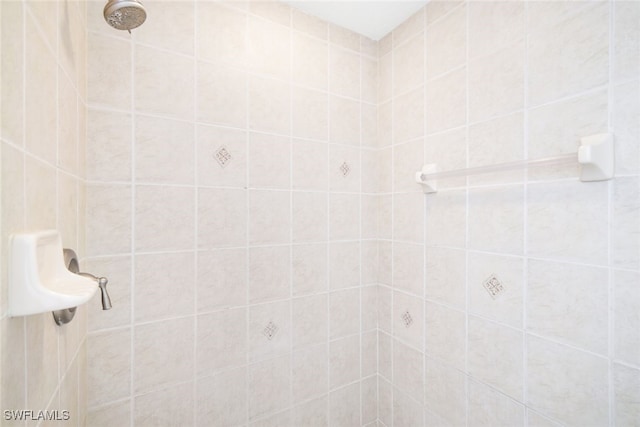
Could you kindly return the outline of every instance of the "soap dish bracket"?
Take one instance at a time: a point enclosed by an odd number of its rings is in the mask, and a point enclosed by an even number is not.
[[[56,230],[45,230],[32,233],[16,234],[12,235],[9,242],[8,287],[8,315],[14,317],[49,312],[54,312],[54,318],[58,324],[66,319],[71,320],[76,307],[90,300],[98,289],[95,281],[72,272],[67,267],[78,269],[77,258],[73,252],[63,252],[60,235]]]
[[[76,253],[72,249],[64,248],[63,251],[63,255],[64,263],[67,269],[72,273],[77,274],[80,272],[78,259]],[[61,325],[69,323],[74,317],[77,309],[77,307],[72,307],[59,310],[54,310],[52,313],[54,320],[57,325]]]

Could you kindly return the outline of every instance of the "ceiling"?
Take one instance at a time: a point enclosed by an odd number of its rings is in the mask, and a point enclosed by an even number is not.
[[[428,0],[308,0],[282,0],[292,6],[307,13],[337,25],[351,30],[374,40],[379,40],[425,5]]]

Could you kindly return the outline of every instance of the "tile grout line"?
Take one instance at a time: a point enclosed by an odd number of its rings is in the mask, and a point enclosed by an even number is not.
[[[358,354],[359,376],[359,391],[360,425],[363,425],[364,416],[363,381],[363,321],[363,264],[362,221],[363,217],[362,194],[363,169],[362,142],[362,126],[363,122],[362,115],[363,110],[362,106],[363,90],[363,74],[362,37],[359,38],[360,50],[358,55],[359,65],[359,94],[360,102],[358,103],[359,113],[358,127],[359,131],[358,157],[359,165],[359,176],[358,219],[358,230],[359,252],[358,260],[359,270],[359,309],[358,313],[359,317],[359,350]]]
[[[615,357],[615,302],[614,240],[616,223],[615,218],[615,189],[616,177],[614,172],[614,179],[607,182],[607,201],[608,205],[607,218],[608,225],[607,229],[608,237],[607,241],[608,247],[607,255],[608,277],[608,287],[607,291],[608,299],[608,340],[607,344],[608,350],[608,417],[609,425],[613,426],[616,422],[615,406],[616,402],[615,391],[615,367],[613,362]],[[614,85],[613,80],[615,72],[615,11],[615,1],[608,1],[608,8],[609,15],[608,24],[609,28],[608,37],[608,80],[607,84],[608,94],[607,101],[608,105],[607,114],[608,132],[612,133],[614,129]]]
[[[469,253],[470,239],[469,235],[470,225],[470,192],[469,190],[471,178],[466,176],[464,191],[465,200],[464,204],[465,208],[465,240],[464,245],[465,261],[465,303],[464,315],[465,329],[464,333],[465,337],[464,348],[464,369],[465,373],[464,386],[465,394],[464,398],[465,412],[464,417],[466,426],[469,427],[470,396],[469,355],[469,309],[470,305],[469,300]],[[468,169],[470,161],[469,157],[470,153],[470,102],[469,98],[470,86],[469,78],[470,72],[470,38],[469,33],[470,25],[470,1],[466,0],[463,6],[465,9],[465,59],[464,65],[465,79],[465,152],[465,165]]]
[[[198,42],[199,20],[195,18],[193,21],[193,70],[193,121],[192,125],[193,133],[193,186],[194,208],[194,241],[193,264],[194,268],[193,289],[194,294],[193,309],[194,316],[193,329],[193,354],[192,359],[193,363],[192,372],[192,394],[193,400],[192,405],[194,425],[198,425],[198,420],[199,416],[198,409],[198,344],[199,313],[198,306],[199,272],[200,267],[199,262],[199,197],[200,193],[199,188],[198,148],[199,134],[199,129],[196,125],[199,110],[198,107],[198,59],[199,55],[198,50],[199,46]],[[194,17],[198,17],[198,1],[193,1],[193,9]]]
[[[528,387],[528,365],[527,361],[528,357],[529,343],[527,333],[527,323],[528,313],[527,309],[528,299],[529,245],[528,214],[529,202],[528,204],[529,192],[529,174],[526,169],[524,172],[523,191],[523,253],[522,264],[523,268],[522,275],[522,356],[522,398],[524,409],[524,425],[529,426]],[[529,26],[528,24],[530,11],[528,2],[524,2],[524,70],[523,101],[524,105],[523,116],[523,150],[524,158],[528,158],[529,154],[529,113],[531,109],[529,97],[529,55],[530,51]]]
[[[393,404],[394,396],[394,365],[395,361],[393,356],[395,347],[395,328],[394,324],[395,310],[395,289],[393,286],[393,275],[395,266],[394,261],[395,223],[395,203],[396,199],[395,188],[395,156],[396,152],[395,141],[395,119],[393,113],[393,109],[396,101],[394,96],[395,86],[394,82],[395,76],[395,47],[393,41],[395,35],[392,30],[391,35],[392,45],[389,53],[391,62],[390,83],[390,92],[392,98],[390,102],[390,127],[389,132],[391,147],[390,168],[391,210],[391,226],[390,235],[391,239],[390,256],[390,281],[392,285],[390,307],[391,318],[390,321],[391,338],[390,353],[391,366],[390,397],[390,427],[394,427],[394,408]]]
[[[76,238],[75,246],[82,249],[83,255],[86,255],[86,243],[83,238],[83,244],[80,245],[81,236],[86,235],[86,216],[82,214],[80,200],[82,189],[84,189],[84,195],[83,200],[86,200],[86,156],[81,159],[81,153],[86,153],[87,141],[86,131],[87,107],[80,95],[80,90],[76,89],[74,93],[76,101],[76,130],[75,163],[76,173],[81,177],[75,181],[76,200],[75,203],[75,215],[77,219],[75,228]],[[76,369],[77,374],[76,383],[76,389],[78,392],[76,398],[76,403],[83,413],[85,425],[87,418],[87,408],[88,404],[82,405],[82,399],[80,393],[83,376],[79,368],[79,364],[80,355],[76,361],[78,366]],[[79,348],[84,347],[86,352],[88,340],[88,325],[89,313],[87,308],[85,308],[85,322],[84,329],[78,332],[83,336]],[[85,50],[88,43],[87,31],[85,26],[83,35],[84,35]],[[81,419],[79,419],[76,427],[80,427]],[[81,117],[85,123],[84,127],[81,124]],[[80,143],[85,148],[81,151],[80,148]],[[81,107],[84,111],[83,115],[80,114]],[[86,130],[84,134],[80,133],[82,129]],[[86,89],[86,79],[83,85]],[[82,219],[82,228],[80,223]]]
[[[288,182],[289,200],[289,217],[288,256],[288,268],[289,292],[288,298],[289,316],[289,386],[288,407],[292,408],[289,415],[289,422],[293,417],[295,412],[294,405],[293,387],[294,375],[294,343],[293,288],[293,229],[294,219],[293,196],[293,147],[292,143],[293,123],[293,65],[294,61],[293,24],[293,8],[288,8],[289,20],[289,25],[288,29],[289,39],[289,73],[291,77],[288,85],[289,91],[289,133],[288,144],[289,156],[288,160],[289,166]]]
[[[428,280],[427,257],[427,241],[429,234],[427,230],[427,199],[426,195],[422,195],[422,224],[423,228],[422,239],[422,293],[421,297],[422,307],[422,324],[423,330],[421,343],[422,347],[421,351],[422,361],[422,398],[420,403],[422,412],[422,416],[423,426],[427,423],[426,416],[427,386],[427,370],[428,368],[426,355],[427,351],[427,286]],[[426,6],[422,8],[423,18],[423,75],[422,77],[424,89],[423,94],[423,125],[422,162],[423,166],[427,161],[426,147],[426,137],[428,128],[427,107],[427,96],[426,83],[428,79],[428,58],[430,54],[427,48],[428,40],[427,12]]]
[[[22,202],[22,227],[25,228],[26,224],[27,201],[26,196],[26,157],[25,153],[26,149],[26,120],[24,119],[26,116],[26,63],[27,53],[26,36],[27,8],[25,0],[21,0],[22,22],[22,65],[23,69],[22,78],[22,143],[21,147],[22,167],[22,193],[24,196]],[[25,385],[23,398],[25,407],[27,406],[28,398],[28,389],[27,385],[29,376],[27,366],[28,368],[27,321],[27,317],[22,317],[24,361],[24,369],[23,376]]]
[[[61,90],[60,77],[60,69],[61,65],[59,62],[60,40],[60,32],[56,30],[54,59],[55,63],[56,96],[55,105],[56,116],[55,143],[56,148],[55,153],[55,223],[58,230],[60,229],[60,179],[58,169],[60,166],[60,120],[60,96]],[[62,390],[62,380],[67,370],[66,366],[62,367],[63,359],[62,355],[63,351],[63,345],[66,340],[66,336],[68,332],[58,328],[57,332],[58,358],[58,380],[57,389],[53,396],[52,401],[56,399],[55,393],[57,392],[57,404],[59,408]],[[55,14],[56,20],[59,20],[60,10],[60,5],[56,2],[56,10]],[[65,357],[65,364],[67,362]]]
[[[325,301],[327,306],[326,309],[326,318],[327,323],[326,327],[327,339],[327,366],[326,370],[327,378],[326,382],[327,388],[327,395],[326,409],[327,423],[330,423],[331,417],[331,353],[332,346],[331,341],[331,328],[330,324],[331,316],[330,304],[331,274],[332,270],[331,263],[331,245],[332,247],[331,235],[331,146],[327,143],[327,170],[326,195],[327,225],[326,229],[327,237],[327,265],[325,289],[326,293]],[[332,119],[331,111],[330,107],[331,93],[333,89],[331,68],[332,52],[332,47],[330,31],[330,26],[327,24],[327,92],[325,97],[327,108],[327,127],[325,136],[328,143],[330,140],[330,131]]]
[[[245,335],[244,339],[245,353],[245,366],[243,367],[245,374],[245,408],[244,421],[247,425],[250,420],[250,383],[251,379],[250,362],[251,362],[249,337],[251,336],[251,331],[250,327],[251,323],[250,292],[250,257],[249,253],[250,239],[250,223],[251,219],[250,206],[250,195],[249,184],[250,174],[249,129],[251,118],[251,113],[250,79],[248,75],[244,80],[244,91],[246,111],[244,115],[245,122],[243,131],[246,162],[246,167],[244,181],[246,219],[245,228],[245,243],[244,247],[245,257],[244,279],[245,285],[245,303],[247,307],[245,314]],[[249,55],[250,47],[250,30],[248,13],[243,10],[244,46],[247,55]]]
[[[131,67],[130,69],[131,87],[130,113],[131,119],[131,181],[130,185],[131,197],[131,214],[130,218],[131,232],[130,238],[131,252],[131,265],[130,312],[130,389],[129,393],[130,403],[130,425],[135,426],[135,412],[136,406],[135,397],[135,364],[136,360],[135,347],[135,341],[137,332],[135,316],[136,312],[135,307],[136,303],[135,292],[136,285],[135,281],[136,265],[136,247],[135,243],[136,231],[136,214],[135,210],[136,202],[136,155],[135,151],[136,145],[136,104],[135,100],[136,88],[135,68],[136,50],[135,35],[130,35],[129,40]]]

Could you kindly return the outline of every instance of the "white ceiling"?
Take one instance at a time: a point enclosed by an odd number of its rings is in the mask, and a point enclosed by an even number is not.
[[[425,5],[429,0],[296,0],[282,0],[298,9],[327,21],[361,34],[375,40],[379,40]]]

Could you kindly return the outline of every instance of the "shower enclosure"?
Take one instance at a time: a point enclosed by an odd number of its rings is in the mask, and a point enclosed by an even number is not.
[[[475,426],[634,426],[640,414],[640,3],[621,1],[571,2],[519,2],[431,1],[382,39],[375,41],[276,1],[144,1],[146,22],[128,33],[105,24],[103,1],[2,1],[1,260],[0,409],[69,412],[64,425],[111,426]],[[7,317],[6,252],[9,234],[36,229],[59,229],[65,247],[76,248],[84,270],[107,276],[113,309],[102,312],[99,300],[80,307],[73,322],[58,328],[49,316]],[[612,133],[615,140],[615,176],[611,181],[580,183],[578,164],[552,165],[440,180],[437,193],[425,195],[414,174],[427,162],[452,170],[575,154],[583,136]],[[21,425],[15,412],[3,412],[3,425]]]

